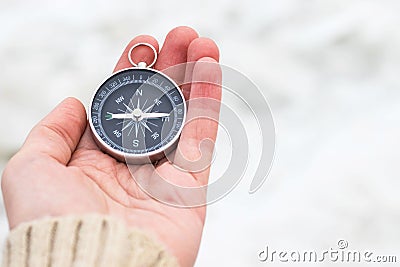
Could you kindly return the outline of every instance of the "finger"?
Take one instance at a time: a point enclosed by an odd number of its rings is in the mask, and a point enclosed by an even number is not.
[[[54,159],[64,165],[68,163],[86,127],[87,121],[85,108],[80,101],[74,98],[68,98],[63,101],[52,111],[32,129],[25,142],[21,150],[21,153],[31,153],[35,155],[49,157]]]
[[[117,72],[118,71],[126,68],[133,67],[129,60],[128,55],[130,50],[133,45],[140,43],[147,43],[153,46],[158,53],[159,47],[157,40],[153,37],[148,35],[141,35],[136,37],[132,40],[130,42],[125,49],[120,58],[113,72]],[[154,59],[154,54],[153,50],[149,47],[143,46],[137,46],[132,53],[132,59],[135,63],[144,62],[150,64]]]
[[[93,135],[89,125],[88,124],[77,146],[76,151],[83,149],[84,150],[100,150],[98,146],[96,144],[93,138]]]
[[[211,57],[202,58],[195,64],[192,77],[193,82],[191,90],[186,123],[182,132],[176,153],[174,163],[182,168],[193,172],[197,179],[200,179],[201,182],[207,183],[210,165],[218,128],[218,124],[221,95],[221,82],[222,76],[221,69],[217,61]]]
[[[186,67],[184,82],[185,83],[181,86],[185,99],[189,99],[190,95],[191,84],[192,78],[193,69],[195,64],[193,63],[204,57],[209,57],[213,59],[218,62],[219,60],[219,50],[217,46],[213,40],[204,37],[200,37],[192,41],[188,48],[187,57],[187,62],[189,62]]]
[[[192,41],[199,37],[197,33],[194,29],[185,26],[181,26],[175,28],[168,33],[165,40],[162,48],[159,54],[157,62],[155,66],[156,69],[165,71],[168,75],[178,83],[178,85],[182,83],[185,75],[185,66],[180,66],[184,68],[182,69],[179,68],[179,64],[187,63],[187,56],[188,48]],[[170,67],[178,65],[176,68],[172,68],[168,70]]]

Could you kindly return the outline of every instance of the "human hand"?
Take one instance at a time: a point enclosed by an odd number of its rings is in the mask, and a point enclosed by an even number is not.
[[[2,190],[10,228],[13,228],[23,222],[27,222],[47,216],[62,216],[74,214],[99,213],[117,217],[125,221],[128,226],[138,228],[145,231],[164,244],[167,250],[174,255],[182,266],[192,266],[197,255],[205,218],[205,206],[194,208],[179,208],[166,205],[154,199],[142,191],[132,177],[139,177],[143,180],[150,179],[156,172],[162,177],[172,183],[194,187],[208,184],[209,167],[197,173],[183,172],[165,160],[154,166],[150,164],[135,166],[132,175],[126,164],[120,162],[99,150],[94,141],[87,123],[85,108],[79,101],[73,98],[67,98],[33,128],[21,149],[8,163],[2,177]],[[218,49],[214,42],[206,38],[199,38],[195,31],[187,27],[177,27],[169,33],[159,54],[156,69],[161,70],[177,64],[188,62],[217,62],[219,58]],[[217,122],[201,118],[185,125],[178,146],[181,155],[190,160],[200,157],[199,145],[202,140],[207,139],[215,141],[218,126]],[[183,87],[185,98],[190,99],[205,97],[219,101],[221,96],[220,80],[221,73],[219,68],[205,69],[197,65],[192,69],[184,70],[174,78],[187,81],[196,76],[216,84],[194,84]],[[145,42],[153,45],[158,50],[158,43],[153,37],[143,35],[133,39],[123,53],[114,71],[131,66],[127,58],[128,49],[136,43]],[[138,47],[135,54],[135,61],[151,62],[152,52],[144,47]],[[189,106],[188,115],[194,108],[206,110],[207,106]]]

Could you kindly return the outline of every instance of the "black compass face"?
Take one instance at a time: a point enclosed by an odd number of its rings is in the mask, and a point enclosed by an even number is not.
[[[92,101],[90,109],[90,120],[96,136],[102,142],[116,151],[128,154],[144,155],[159,151],[175,141],[179,136],[185,116],[185,105],[183,97],[179,89],[176,84],[163,74],[150,69],[145,69],[133,68],[124,70],[115,74],[105,81],[97,91]]]

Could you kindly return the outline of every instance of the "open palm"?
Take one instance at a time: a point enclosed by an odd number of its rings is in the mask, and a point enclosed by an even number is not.
[[[155,166],[151,164],[133,166],[129,167],[99,150],[94,142],[88,127],[85,109],[79,101],[73,98],[68,98],[59,105],[32,130],[22,148],[9,162],[3,174],[2,187],[8,217],[11,229],[21,223],[47,216],[61,216],[73,214],[99,213],[114,216],[126,222],[128,226],[141,229],[162,243],[179,261],[182,266],[190,266],[194,263],[200,242],[205,216],[205,206],[194,208],[179,208],[161,203],[144,192],[135,180],[145,181],[153,181],[155,176],[160,176],[174,184],[191,187],[201,186],[208,183],[209,168],[195,173],[181,171],[166,160],[162,160]],[[171,66],[187,62],[218,62],[218,50],[214,42],[206,38],[199,38],[194,30],[186,27],[177,27],[169,33],[159,54],[156,69],[162,70]],[[211,83],[187,85],[183,87],[184,98],[211,98],[217,100],[221,98],[220,79],[220,71],[216,68],[206,68],[196,65],[173,75],[175,80],[189,82],[196,76]],[[199,146],[201,141],[205,139],[215,140],[217,132],[217,122],[199,118],[185,126],[178,146],[179,156],[193,161],[200,156]],[[157,41],[150,36],[141,35],[132,40],[123,53],[114,71],[130,67],[127,55],[129,48],[136,43],[143,42],[149,43],[158,49]],[[152,52],[144,47],[138,47],[135,56],[137,61],[151,61]],[[169,191],[165,194],[166,199],[179,199],[183,196]],[[189,105],[189,114],[194,107],[198,110],[210,108],[205,105]]]

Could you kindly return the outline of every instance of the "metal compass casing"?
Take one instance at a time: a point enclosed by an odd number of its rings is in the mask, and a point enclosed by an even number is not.
[[[93,96],[89,107],[88,118],[94,139],[99,147],[104,151],[120,161],[132,164],[140,164],[153,162],[162,158],[175,148],[184,124],[186,113],[186,104],[181,90],[173,80],[163,73],[151,68],[157,60],[157,54],[155,48],[148,43],[138,43],[130,49],[128,55],[129,60],[134,67],[125,69],[115,73],[105,80],[98,88]],[[145,62],[134,63],[131,57],[133,49],[141,45],[149,46],[155,54],[153,62],[147,67]]]

